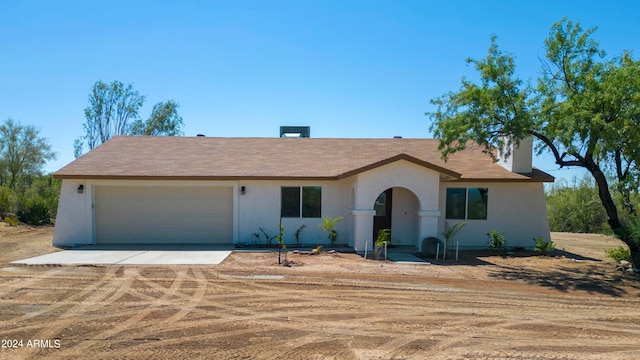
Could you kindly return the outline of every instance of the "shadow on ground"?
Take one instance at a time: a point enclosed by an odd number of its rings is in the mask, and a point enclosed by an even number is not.
[[[500,255],[487,250],[480,250],[470,251],[466,251],[460,251],[459,254],[458,260],[455,260],[455,252],[447,256],[447,260],[442,260],[442,256],[441,254],[438,260],[433,257],[427,257],[420,253],[414,253],[414,255],[423,259],[433,264],[446,266],[455,265],[484,266],[482,265],[497,265],[492,262],[484,259],[493,256],[500,256]],[[584,256],[566,251],[559,250],[555,250],[548,255],[554,257],[564,257],[580,261],[586,261],[601,262],[603,260]],[[501,257],[518,258],[538,257],[540,254],[533,251],[526,251],[514,251],[504,255]]]
[[[614,273],[606,271],[602,260],[560,250],[555,250],[549,255],[554,257],[571,259],[578,262],[586,261],[585,266],[580,268],[566,267],[559,267],[539,270],[522,267],[501,265],[496,263],[490,258],[497,256],[494,252],[479,250],[481,251],[468,251],[460,252],[459,259],[455,261],[455,253],[446,260],[422,257],[433,265],[448,266],[464,265],[469,266],[493,266],[497,270],[490,270],[489,276],[496,279],[511,281],[522,281],[535,285],[552,288],[564,292],[579,290],[594,294],[598,294],[618,297],[626,295],[631,288],[640,291],[640,282],[638,277],[620,272]],[[531,251],[516,251],[502,257],[515,258],[522,258],[537,257],[541,254]]]
[[[594,294],[598,294],[618,297],[628,294],[628,288],[633,288],[640,291],[640,284],[632,276],[621,273],[612,274],[603,272],[601,268],[592,267],[582,268],[576,268],[560,267],[554,270],[551,269],[542,271],[538,270],[502,266],[500,269],[489,274],[490,277],[502,280],[506,280],[510,281],[515,280],[524,281],[530,284],[553,288],[563,292],[579,290]]]

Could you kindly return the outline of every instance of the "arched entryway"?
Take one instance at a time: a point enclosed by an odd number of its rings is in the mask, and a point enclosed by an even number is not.
[[[418,197],[411,191],[402,187],[394,187],[387,189],[379,194],[374,203],[373,208],[375,212],[373,219],[372,237],[375,240],[380,229],[391,229],[391,244],[395,246],[417,246],[417,242],[419,234],[419,219],[418,215],[419,205]]]

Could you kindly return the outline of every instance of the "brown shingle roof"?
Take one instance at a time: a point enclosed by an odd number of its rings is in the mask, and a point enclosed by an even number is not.
[[[436,151],[438,142],[433,139],[276,138],[161,137],[116,136],[54,173],[57,178],[109,178],[133,179],[142,178],[171,179],[284,179],[288,178],[303,179],[341,179],[395,161],[403,159],[437,171],[450,179],[500,181],[553,181],[553,177],[537,169],[526,175],[512,173],[492,161],[488,155],[482,153],[477,145],[468,147],[465,151],[453,155],[446,163],[440,159],[440,153]]]

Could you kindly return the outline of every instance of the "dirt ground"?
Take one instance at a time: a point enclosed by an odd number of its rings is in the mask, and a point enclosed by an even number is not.
[[[52,228],[4,227],[0,233],[0,359],[42,358],[55,359],[87,358],[106,359],[417,359],[636,359],[640,357],[640,278],[616,271],[611,260],[605,260],[603,249],[620,245],[617,240],[599,235],[551,234],[559,250],[554,258],[523,254],[505,258],[481,253],[465,253],[458,263],[451,261],[417,265],[368,260],[354,254],[340,253],[314,256],[287,254],[291,267],[277,266],[275,253],[236,252],[219,266],[15,266],[11,261],[51,252]]]

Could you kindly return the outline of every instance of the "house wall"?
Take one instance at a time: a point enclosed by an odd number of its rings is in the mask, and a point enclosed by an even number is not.
[[[93,187],[85,181],[81,180],[76,180],[64,179],[62,183],[53,240],[53,246],[71,246],[87,244],[93,244],[95,237],[93,214]],[[84,187],[82,195],[78,193],[78,188],[81,184]]]
[[[549,242],[550,238],[546,206],[546,200],[542,183],[524,182],[519,183],[497,182],[493,183],[483,182],[443,182],[440,186],[440,211],[442,215],[439,222],[438,238],[443,239],[441,234],[444,230],[445,219],[450,226],[460,222],[466,221],[467,223],[454,238],[452,242],[459,242],[460,248],[481,248],[486,249],[488,240],[486,233],[494,230],[504,232],[508,247],[520,247],[531,248],[535,245],[533,239],[541,236]],[[467,187],[488,188],[487,220],[446,220],[446,191],[446,187]]]
[[[333,218],[342,216],[343,220],[336,227],[338,234],[337,243],[353,246],[353,216],[350,211],[351,194],[351,180],[331,181],[288,181],[266,180],[244,180],[239,182],[239,187],[245,186],[245,194],[239,196],[239,243],[250,245],[254,242],[251,236],[255,233],[260,234],[260,242],[265,245],[265,238],[259,229],[263,228],[270,236],[277,236],[279,229],[281,202],[281,186],[322,186],[322,216],[329,216]],[[282,224],[285,230],[284,237],[285,244],[296,244],[295,231],[303,225],[306,227],[300,232],[300,243],[306,245],[331,244],[326,234],[319,227],[323,218],[282,218]]]

